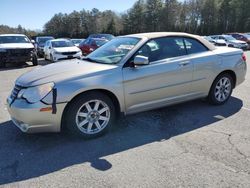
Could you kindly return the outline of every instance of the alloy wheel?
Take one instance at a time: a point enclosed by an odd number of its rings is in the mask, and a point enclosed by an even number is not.
[[[108,125],[110,118],[110,109],[108,105],[104,102],[100,100],[92,100],[83,104],[79,109],[76,115],[76,124],[79,130],[84,133],[87,134],[96,134],[100,132]]]
[[[214,93],[216,100],[220,101],[218,102],[223,102],[227,100],[230,95],[232,87],[230,79],[226,77],[222,77],[217,83],[215,88]]]

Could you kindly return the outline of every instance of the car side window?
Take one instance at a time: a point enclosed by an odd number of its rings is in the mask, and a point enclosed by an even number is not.
[[[178,37],[163,37],[165,38],[160,38],[148,41],[145,45],[142,46],[134,56],[139,55],[143,56],[148,57],[150,63],[151,62],[152,62],[164,59],[176,57],[186,55],[186,52],[184,43],[182,38]]]
[[[198,41],[194,39],[189,38],[185,38],[184,40],[187,51],[188,54],[192,54],[204,52],[208,51],[207,47],[206,47],[201,43]]]

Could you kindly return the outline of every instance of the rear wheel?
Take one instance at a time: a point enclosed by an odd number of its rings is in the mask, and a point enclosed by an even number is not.
[[[233,87],[233,83],[234,83],[232,78],[230,74],[226,73],[218,76],[215,80],[210,90],[209,94],[208,99],[211,104],[218,105],[224,104],[230,97],[232,93]]]
[[[94,138],[102,135],[106,133],[110,128],[114,122],[115,118],[115,109],[114,105],[109,97],[101,93],[97,92],[88,92],[88,93],[81,95],[75,99],[70,103],[65,115],[66,115],[66,127],[72,134],[80,136],[84,138]]]

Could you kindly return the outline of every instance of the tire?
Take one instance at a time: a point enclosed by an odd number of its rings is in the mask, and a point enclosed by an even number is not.
[[[32,59],[33,66],[37,66],[38,64],[38,60],[37,55],[34,55],[34,57]]]
[[[50,54],[50,59],[51,63],[54,63],[55,62],[52,54]]]
[[[69,105],[66,110],[64,119],[65,119],[63,126],[68,129],[71,134],[82,137],[82,138],[87,139],[95,138],[103,135],[109,131],[115,121],[115,109],[114,105],[112,101],[109,97],[102,93],[96,92],[89,92],[84,94],[83,94],[73,100]],[[99,103],[99,105],[96,104]]]
[[[44,53],[44,58],[47,62],[48,60],[45,54]]]
[[[227,102],[231,95],[233,90],[234,84],[234,83],[233,79],[231,75],[227,73],[225,73],[220,75],[215,79],[215,80],[212,85],[208,96],[208,100],[210,104],[217,105],[221,105]]]

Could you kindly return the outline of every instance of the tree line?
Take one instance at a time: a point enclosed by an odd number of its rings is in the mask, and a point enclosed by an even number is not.
[[[130,9],[123,13],[117,13],[111,10],[101,11],[95,8],[91,10],[72,11],[74,12],[67,14],[59,13],[54,15],[44,26],[43,34],[47,35],[51,35],[55,37],[64,37],[79,38],[86,37],[92,33],[108,33],[116,35],[121,35],[144,32],[165,31],[173,31],[193,33],[201,35],[205,35],[235,32],[250,32],[250,0],[187,0],[183,1],[173,0],[137,0],[133,6]],[[0,34],[1,32],[1,25],[0,27]]]

